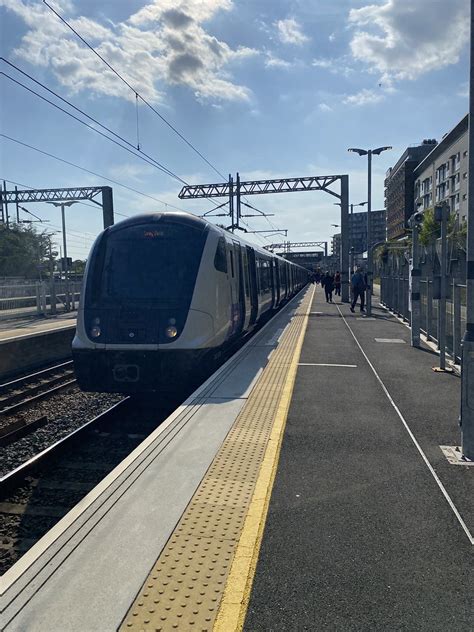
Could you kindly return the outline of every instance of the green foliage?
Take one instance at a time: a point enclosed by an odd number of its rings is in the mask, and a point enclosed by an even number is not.
[[[432,243],[441,236],[441,228],[439,223],[435,221],[434,214],[434,208],[429,208],[424,211],[423,217],[423,222],[420,229],[419,238],[420,245],[427,246]]]
[[[85,270],[86,262],[86,260],[82,260],[78,259],[72,262],[72,264],[71,271],[75,274],[79,275],[83,275]]]
[[[37,232],[33,227],[14,224],[7,228],[4,224],[0,224],[0,276],[23,276],[29,278],[37,278],[40,265],[48,261],[49,247],[49,238],[46,234]]]
[[[434,208],[429,208],[424,211],[423,218],[423,223],[422,223],[419,235],[419,241],[423,246],[427,246],[435,242],[435,240],[441,237],[441,224],[435,220],[434,212]],[[448,236],[452,237],[457,232],[456,227],[456,214],[451,212],[448,222]]]

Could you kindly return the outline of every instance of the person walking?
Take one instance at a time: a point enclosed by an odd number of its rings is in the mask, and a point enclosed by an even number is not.
[[[360,311],[363,312],[365,311],[365,299],[366,281],[361,268],[359,266],[356,271],[353,275],[351,279],[351,284],[353,300],[350,309],[353,314],[355,311],[355,306],[359,297],[360,297]]]
[[[334,276],[334,283],[335,295],[340,297],[341,295],[341,276],[339,271],[336,271],[336,272]]]
[[[334,288],[334,278],[328,270],[322,278],[321,285],[324,287],[326,299],[326,302],[332,302],[332,295]]]

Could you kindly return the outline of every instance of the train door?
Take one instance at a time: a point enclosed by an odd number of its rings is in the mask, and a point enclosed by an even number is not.
[[[256,263],[255,252],[253,248],[246,246],[248,266],[249,285],[250,293],[250,304],[251,302],[250,319],[249,324],[251,325],[256,322],[258,314],[258,291],[257,284]]]
[[[280,285],[281,281],[280,280],[280,263],[278,259],[274,259],[275,273],[275,279],[276,297],[276,301],[275,306],[278,306],[280,303],[281,290]]]
[[[242,276],[244,287],[245,312],[244,325],[244,330],[247,330],[250,324],[251,314],[251,293],[250,288],[249,265],[248,257],[247,248],[242,246],[240,250],[242,266]]]
[[[236,332],[242,331],[244,325],[246,310],[245,288],[245,284],[243,272],[243,266],[241,248],[240,244],[234,241],[233,246],[235,261],[236,286],[237,288],[237,305]]]
[[[268,270],[268,281],[270,286],[269,288],[271,291],[271,308],[275,307],[276,302],[275,301],[276,296],[275,287],[275,270],[274,272],[275,263],[272,259],[267,260]]]
[[[238,319],[238,296],[238,289],[236,273],[236,265],[234,249],[232,240],[226,243],[227,249],[228,271],[228,275],[230,291],[230,315],[229,313],[230,326],[229,335],[233,335],[236,330],[236,322]]]

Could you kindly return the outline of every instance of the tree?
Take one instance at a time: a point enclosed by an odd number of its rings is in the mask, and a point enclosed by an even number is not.
[[[0,276],[21,276],[29,278],[37,278],[39,275],[39,270],[43,268],[48,269],[46,262],[49,262],[49,249],[50,239],[46,232],[38,233],[33,226],[26,227],[22,225],[14,224],[7,228],[5,224],[0,224]]]
[[[427,208],[423,214],[423,220],[419,235],[419,241],[423,246],[427,246],[432,243],[437,239],[441,237],[441,223],[435,220],[434,208]],[[456,225],[456,213],[450,213],[448,223],[448,233],[451,237],[454,232]]]

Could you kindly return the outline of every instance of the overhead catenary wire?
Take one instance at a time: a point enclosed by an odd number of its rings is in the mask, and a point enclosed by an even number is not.
[[[54,107],[68,116],[120,147],[150,165],[156,168],[172,178],[177,180],[182,184],[187,185],[188,183],[179,176],[160,163],[155,159],[142,152],[136,152],[134,147],[131,143],[114,132],[110,132],[120,139],[124,143],[131,146],[128,147],[74,115],[55,103],[6,73],[0,71],[0,75],[5,77]],[[88,115],[83,114],[102,127],[106,127]],[[67,103],[72,107],[76,107],[71,104]]]
[[[1,137],[37,152],[43,155],[45,155],[53,159],[78,169],[101,179],[114,184],[123,188],[159,203],[171,206],[170,204],[151,195],[145,193],[141,191],[98,173],[50,153],[7,135],[3,133],[0,133],[0,137]]]
[[[16,79],[4,72],[0,72],[0,74],[7,78],[57,109],[93,131],[127,151],[135,157],[158,169],[170,177],[178,181],[185,186],[190,184],[176,174],[150,155],[142,151],[139,146],[136,151],[135,145],[93,117],[82,110],[38,80],[11,62],[0,56],[0,60],[7,64],[36,84],[91,121],[122,142],[119,142],[113,138],[102,132],[52,101]],[[216,206],[217,202],[213,199],[209,197],[209,202]],[[137,135],[138,133],[138,111],[137,113]],[[129,146],[128,147],[121,144],[122,143]]]
[[[139,91],[128,82],[102,55],[76,30],[69,24],[67,20],[60,15],[46,0],[42,1],[61,21],[68,28],[108,67],[110,71],[114,73],[136,96],[138,98],[152,111],[198,155],[210,167],[221,177],[225,180],[225,177],[199,150],[173,125],[153,106],[141,95]]]

